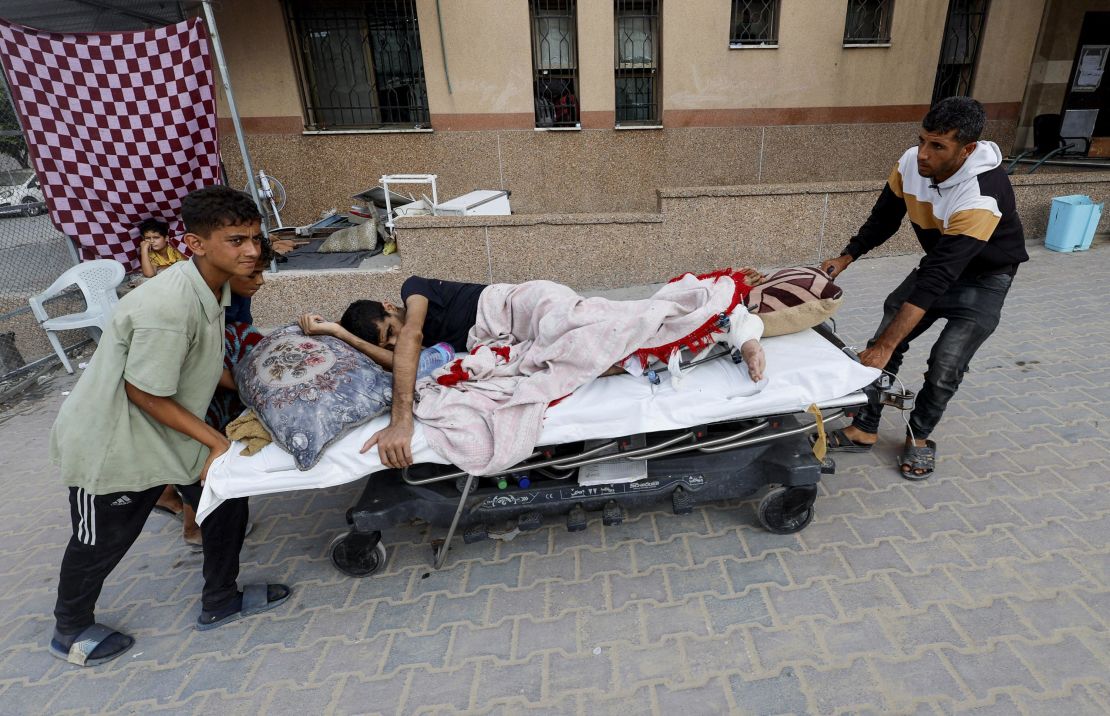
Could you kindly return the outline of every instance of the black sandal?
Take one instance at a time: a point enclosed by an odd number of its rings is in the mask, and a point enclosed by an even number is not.
[[[828,452],[863,453],[870,452],[874,444],[861,443],[854,441],[847,437],[843,429],[839,429],[826,432],[826,440]],[[815,437],[811,436],[811,443]]]
[[[923,480],[934,474],[936,458],[936,442],[926,439],[926,447],[920,447],[911,444],[905,447],[903,454],[899,458],[899,468],[904,479],[914,481]]]

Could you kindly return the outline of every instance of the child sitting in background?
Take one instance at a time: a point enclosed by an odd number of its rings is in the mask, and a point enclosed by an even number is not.
[[[177,262],[187,260],[185,256],[168,241],[168,223],[150,217],[139,224],[138,229],[141,238],[140,249],[140,260],[143,277],[151,278],[161,271]]]

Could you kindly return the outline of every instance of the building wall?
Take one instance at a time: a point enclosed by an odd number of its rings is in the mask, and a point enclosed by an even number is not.
[[[375,184],[382,173],[436,172],[442,197],[480,188],[511,189],[514,212],[539,213],[655,210],[657,187],[885,178],[894,159],[910,144],[930,100],[947,0],[901,0],[895,4],[891,47],[842,48],[845,0],[783,0],[778,49],[729,49],[730,3],[725,0],[662,0],[663,130],[615,130],[613,4],[605,0],[578,1],[581,131],[555,132],[534,130],[529,12],[526,0],[476,0],[441,2],[445,67],[434,0],[416,0],[433,132],[305,134],[299,90],[280,0],[239,0],[220,5],[218,19],[238,104],[255,164],[283,180],[290,194],[286,223],[302,222],[331,207],[346,208],[350,195]],[[1010,148],[1044,0],[995,0],[990,12],[973,92],[987,104],[991,118],[988,137]],[[245,182],[230,124],[222,123],[225,161],[234,182]]]
[[[883,184],[873,181],[727,187],[695,187],[660,189],[660,212],[647,213],[536,214],[505,217],[417,217],[398,221],[401,266],[398,272],[344,271],[289,271],[267,276],[267,288],[256,296],[251,310],[261,326],[280,326],[306,310],[337,317],[351,301],[367,297],[396,300],[403,279],[415,275],[479,282],[517,282],[535,279],[557,280],[581,291],[662,282],[679,273],[747,265],[762,269],[813,264],[838,252],[866,218]],[[1052,197],[1063,194],[1086,193],[1098,201],[1110,201],[1110,172],[1080,174],[1042,174],[1014,177],[1014,189],[1028,242],[1043,241]],[[914,253],[921,250],[906,222],[894,237],[868,256]],[[1110,215],[1103,215],[1096,247],[1105,249]]]
[[[1015,138],[1017,147],[1032,147],[1034,143],[1032,128],[1034,116],[1046,113],[1059,113],[1062,109],[1074,60],[1084,15],[1087,11],[1110,11],[1110,0],[1048,0],[1043,16],[1040,32],[1035,45],[1034,55],[1029,72],[1025,100]]]

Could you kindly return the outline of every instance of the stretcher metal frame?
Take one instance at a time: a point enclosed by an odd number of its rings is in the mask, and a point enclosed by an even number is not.
[[[490,538],[511,539],[520,532],[540,528],[544,514],[566,514],[568,530],[586,529],[586,511],[600,508],[604,525],[618,525],[625,518],[621,503],[642,506],[670,498],[676,514],[691,512],[695,504],[746,497],[770,485],[755,512],[761,524],[772,533],[788,534],[800,531],[812,520],[820,475],[836,472],[833,461],[814,458],[809,437],[817,422],[799,419],[799,413],[727,421],[682,429],[614,438],[565,455],[559,452],[564,446],[540,447],[514,468],[479,478],[453,466],[421,465],[376,473],[346,517],[351,530],[335,539],[328,552],[335,568],[357,578],[373,574],[386,561],[380,531],[413,518],[448,527],[444,539],[433,541],[435,570],[442,566],[455,533],[464,524],[464,543]],[[580,486],[573,479],[578,468],[617,461],[642,461],[648,464],[646,479],[628,483]],[[880,380],[857,393],[858,403],[837,407],[816,419],[826,423],[847,416],[867,402],[877,400],[906,410],[913,396],[893,392],[888,381]],[[482,480],[512,477],[523,473],[544,475],[536,486],[507,491],[492,487],[480,488]],[[857,356],[825,323],[815,330],[855,360]]]

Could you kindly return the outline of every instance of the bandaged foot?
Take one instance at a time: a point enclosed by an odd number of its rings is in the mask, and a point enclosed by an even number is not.
[[[750,339],[743,343],[740,350],[742,359],[747,366],[750,378],[754,382],[758,382],[763,379],[763,375],[766,367],[765,353],[760,343],[757,339]]]

